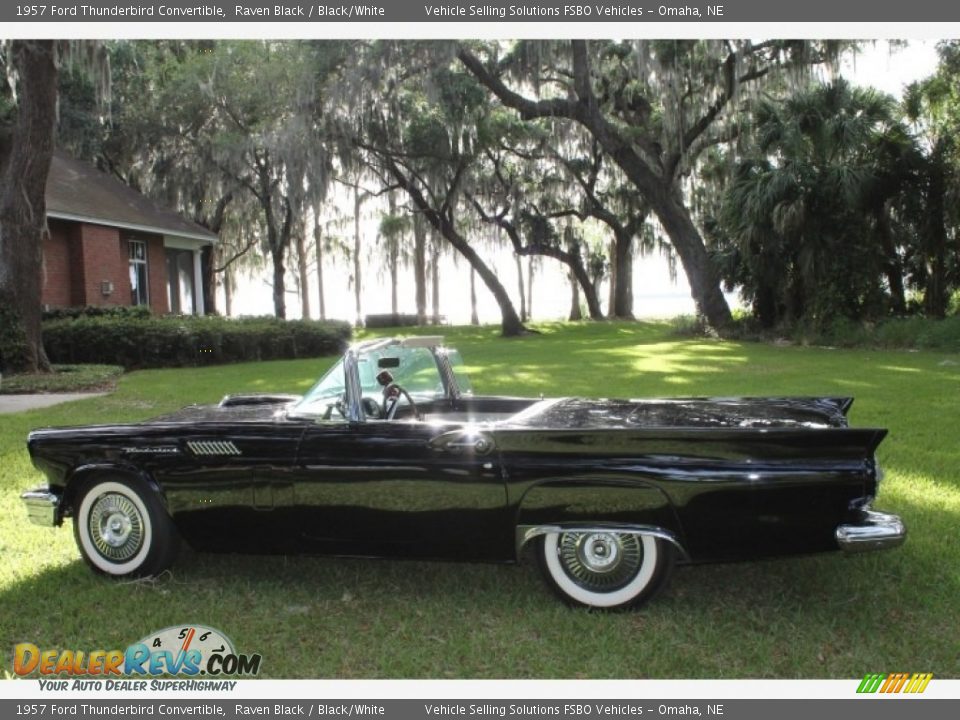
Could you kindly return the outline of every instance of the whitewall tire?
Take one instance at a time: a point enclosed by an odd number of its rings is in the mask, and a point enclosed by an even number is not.
[[[636,606],[651,598],[665,583],[671,573],[674,560],[674,551],[670,544],[656,537],[629,533],[591,530],[586,532],[573,531],[547,534],[542,537],[539,548],[540,565],[548,583],[559,596],[571,605],[611,610],[624,609]]]
[[[178,548],[178,536],[172,522],[156,492],[138,478],[104,477],[87,481],[79,493],[74,512],[74,534],[79,549],[86,562],[97,572],[116,577],[137,577],[154,575],[168,568],[175,558]]]

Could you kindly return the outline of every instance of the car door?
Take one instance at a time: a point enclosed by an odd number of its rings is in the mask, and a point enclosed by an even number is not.
[[[368,420],[361,422],[317,422],[305,431],[298,452],[294,485],[295,521],[306,545],[317,551],[332,554],[490,560],[507,560],[513,556],[513,528],[506,507],[506,491],[498,457],[488,437],[464,430],[458,425],[409,421]]]
[[[193,546],[207,550],[231,552],[289,552],[298,550],[298,539],[287,527],[286,514],[292,503],[296,451],[307,421],[283,419],[216,424],[199,424],[180,431],[179,451],[153,472],[164,491],[168,506],[180,533]]]

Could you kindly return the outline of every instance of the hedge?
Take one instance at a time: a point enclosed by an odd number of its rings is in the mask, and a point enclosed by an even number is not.
[[[419,325],[419,319],[417,314],[405,313],[386,313],[382,314],[369,314],[365,316],[364,327],[371,328],[411,327]],[[445,316],[434,316],[430,315],[425,318],[425,324],[432,325],[446,324],[446,320]]]
[[[61,319],[76,319],[80,317],[100,317],[123,318],[133,317],[148,318],[152,316],[151,310],[147,305],[131,306],[98,306],[88,305],[86,306],[75,306],[60,308],[54,308],[43,311],[42,316],[43,321]]]
[[[328,356],[341,353],[349,341],[351,329],[347,323],[304,320],[285,321],[270,317],[252,317],[233,319],[211,316],[204,317],[184,316],[153,317],[129,314],[98,316],[80,315],[73,319],[66,318],[44,321],[43,340],[50,362],[68,364],[89,363],[122,365],[126,369],[209,365],[236,362]]]

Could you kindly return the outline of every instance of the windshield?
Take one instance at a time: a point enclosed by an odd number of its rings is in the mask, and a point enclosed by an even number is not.
[[[318,382],[292,409],[296,413],[317,414],[325,412],[328,407],[343,399],[345,391],[345,383],[344,364],[342,358],[324,374]]]
[[[445,397],[445,388],[432,351],[426,347],[408,347],[398,344],[362,351],[358,358],[359,381],[363,397],[370,397],[382,403],[383,387],[377,382],[376,375],[385,368],[393,378],[393,382],[405,389],[416,399],[431,399]],[[341,359],[323,375],[319,381],[292,409],[294,414],[329,415],[330,408],[336,408],[338,402],[345,402],[345,380],[344,363]],[[338,419],[342,413],[337,412],[332,415]]]

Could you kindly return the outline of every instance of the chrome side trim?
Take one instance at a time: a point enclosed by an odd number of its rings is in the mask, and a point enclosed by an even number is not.
[[[29,520],[34,524],[49,527],[59,526],[59,512],[60,497],[54,493],[50,492],[48,488],[37,488],[21,494],[21,499],[26,507]]]
[[[200,456],[207,455],[232,456],[237,456],[243,454],[232,441],[187,441],[186,445],[194,455]]]
[[[611,532],[649,536],[658,538],[671,543],[678,551],[682,560],[690,561],[689,555],[674,533],[661,527],[649,525],[588,524],[579,524],[575,522],[549,525],[521,525],[516,528],[516,557],[519,559],[523,546],[535,537],[552,533],[569,532]]]
[[[897,515],[868,510],[864,510],[858,522],[845,524],[838,526],[835,532],[835,538],[840,549],[846,552],[853,553],[887,549],[899,546],[905,541],[907,530],[901,519]]]

